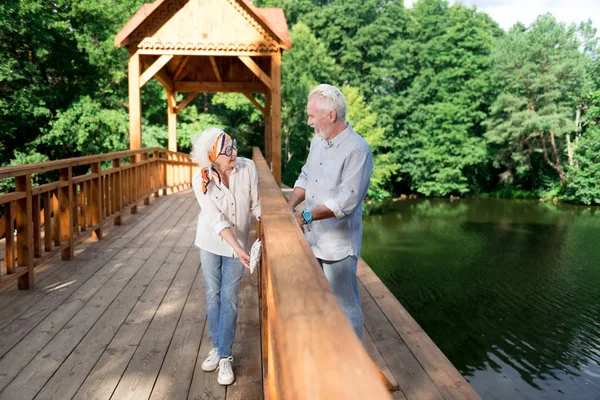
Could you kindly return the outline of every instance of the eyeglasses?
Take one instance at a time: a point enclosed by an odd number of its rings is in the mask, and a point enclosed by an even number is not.
[[[222,151],[217,155],[224,155],[227,157],[231,157],[233,151],[237,151],[237,143],[235,139],[233,139],[232,142],[232,144],[223,148]]]

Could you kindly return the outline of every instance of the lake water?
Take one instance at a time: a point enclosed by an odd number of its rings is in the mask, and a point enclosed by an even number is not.
[[[362,251],[361,255],[437,345],[484,399],[600,399],[600,209],[561,205],[557,206],[539,202],[489,199],[433,200],[399,200],[383,215],[365,216]]]

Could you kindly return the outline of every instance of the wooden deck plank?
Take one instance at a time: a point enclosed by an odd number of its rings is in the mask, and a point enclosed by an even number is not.
[[[210,335],[209,326],[207,321],[204,328],[201,341],[200,349],[197,356],[196,366],[188,395],[188,400],[225,400],[226,388],[218,384],[217,379],[218,370],[211,372],[205,372],[201,370],[201,365],[212,348],[212,344]]]
[[[118,266],[117,270],[101,289],[82,307],[62,330],[57,334],[50,341],[31,361],[28,365],[19,372],[15,378],[0,394],[0,398],[13,399],[33,399],[80,341],[94,325],[104,312],[121,292],[143,264],[142,260],[133,259]],[[13,357],[6,357],[7,362]]]
[[[263,399],[261,342],[260,329],[260,322],[257,273],[251,275],[247,269],[240,285],[239,302],[239,311],[236,338],[232,351],[234,359],[233,363],[236,380],[232,385],[227,387],[226,396],[227,400]]]
[[[361,259],[358,265],[358,275],[365,291],[370,294],[407,347],[417,360],[436,386],[444,399],[480,399],[480,397],[466,380],[450,362],[441,351],[379,279],[367,264]],[[404,390],[403,383],[399,378],[398,380],[405,393],[410,400],[408,393]],[[383,355],[394,354],[394,351],[382,351]]]
[[[178,400],[187,398],[191,380],[193,375],[198,352],[206,319],[206,299],[202,275],[199,271],[196,276],[171,342],[150,398],[152,400],[165,400],[169,399]],[[193,249],[188,252],[185,263],[190,263],[198,267],[200,263],[198,251]]]
[[[75,399],[109,399],[118,383],[130,360],[140,342],[175,276],[179,267],[174,267],[177,261],[182,261],[186,253],[185,249],[171,252],[169,265],[163,262],[158,272],[115,335],[92,370],[74,396]]]
[[[150,395],[182,311],[193,281],[199,268],[195,262],[182,263],[179,261],[177,266],[182,265],[162,302],[144,336],[125,371],[114,392],[113,398],[121,400],[130,399],[148,399]]]
[[[399,394],[396,398],[405,399],[407,398],[404,395],[399,389],[399,385],[381,353],[379,350],[366,326],[365,326],[363,330],[363,337],[362,342],[365,349],[379,370],[384,375]]]
[[[105,258],[111,253],[116,254],[116,250],[110,247],[111,241],[118,240],[128,231],[134,227],[133,218],[127,218],[122,226],[111,226],[109,230],[108,241],[97,241],[89,239],[81,243],[75,250],[76,257],[71,261],[62,261],[59,254],[39,267],[36,260],[36,285],[34,289],[29,291],[18,290],[15,285],[10,287],[0,294],[0,329],[4,328],[18,318],[31,307],[43,299],[44,303],[47,303],[46,295],[56,290],[56,287],[62,285],[67,278],[79,271],[79,269],[85,267],[90,260],[96,260],[100,257]],[[138,214],[146,221],[151,222],[162,213],[162,209],[155,207],[153,202],[152,207],[144,207]],[[80,280],[75,280],[75,286],[71,283],[70,287],[78,287]],[[168,207],[168,202],[163,204]]]
[[[54,337],[86,304],[112,277],[128,259],[131,255],[131,249],[125,249],[120,252],[122,256],[117,255],[82,285],[60,305],[51,312],[0,359],[0,390],[5,388],[19,373]],[[10,341],[18,340],[14,336],[18,330],[14,330],[11,336]]]
[[[77,389],[76,398],[109,398],[148,326],[173,279],[179,267],[171,268],[166,265],[166,260],[160,260],[158,271],[154,276],[137,302],[106,347],[81,386]],[[174,252],[164,248],[155,250],[168,253],[168,258],[172,261],[182,261],[186,253],[180,251]]]
[[[359,282],[359,289],[366,326],[376,344],[399,385],[400,389],[408,400],[417,399],[441,399],[443,396],[399,336],[361,282]]]
[[[170,249],[157,248],[140,269],[134,278],[128,284],[111,305],[64,362],[36,397],[37,400],[46,399],[69,399],[75,394],[106,348],[124,321],[156,274],[159,268],[171,253]]]

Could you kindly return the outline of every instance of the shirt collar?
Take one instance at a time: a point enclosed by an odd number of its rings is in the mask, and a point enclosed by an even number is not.
[[[338,147],[342,142],[344,140],[349,136],[352,131],[352,127],[350,123],[348,121],[345,129],[338,135],[333,139],[331,140],[323,140],[324,144],[326,148],[333,147]]]

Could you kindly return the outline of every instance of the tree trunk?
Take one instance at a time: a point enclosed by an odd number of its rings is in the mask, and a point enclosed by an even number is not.
[[[552,167],[558,173],[562,186],[566,188],[567,182],[566,176],[560,162],[560,160],[556,146],[555,137],[553,131],[548,132],[550,133],[551,144],[555,161],[551,161],[548,154],[545,135],[543,131],[539,130],[539,134],[542,144],[544,159],[548,165]]]
[[[568,160],[569,166],[573,166],[573,150],[571,142],[570,133],[567,133],[566,136],[566,140],[568,156]]]

